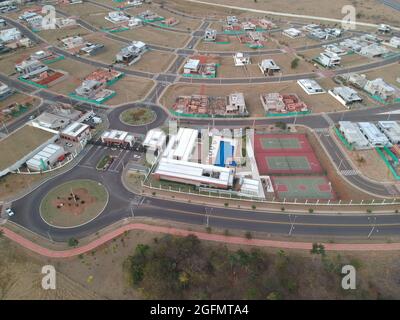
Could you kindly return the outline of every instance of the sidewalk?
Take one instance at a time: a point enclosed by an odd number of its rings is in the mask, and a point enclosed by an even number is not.
[[[258,239],[249,239],[233,236],[228,236],[199,232],[167,227],[142,224],[143,223],[131,223],[118,228],[83,246],[71,249],[60,251],[52,250],[38,245],[12,231],[5,227],[0,227],[0,231],[2,231],[4,236],[31,251],[43,256],[51,258],[68,258],[89,252],[130,230],[140,230],[150,232],[169,234],[179,236],[195,235],[202,240],[231,244],[244,245],[285,249],[310,250],[313,244],[309,242],[299,242],[281,241]],[[400,243],[342,244],[324,243],[325,250],[330,251],[389,251],[400,250]]]

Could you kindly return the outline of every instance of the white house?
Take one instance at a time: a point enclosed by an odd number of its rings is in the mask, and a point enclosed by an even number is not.
[[[333,89],[328,91],[330,95],[340,102],[343,105],[348,108],[351,104],[359,102],[363,101],[362,100],[362,99],[355,90],[349,87],[343,86],[345,87],[336,87]]]
[[[242,66],[247,65],[251,63],[250,56],[239,52],[233,56],[235,66]]]
[[[303,35],[301,31],[295,28],[291,28],[284,30],[282,33],[282,34],[291,38],[297,38]]]
[[[317,58],[320,63],[324,66],[330,68],[340,65],[341,61],[341,57],[337,54],[329,51],[325,51],[325,52],[320,53],[319,57]]]
[[[2,42],[6,43],[16,41],[21,39],[21,32],[16,28],[9,28],[11,29],[0,30],[0,42]]]
[[[279,66],[271,59],[264,59],[258,65],[261,71],[264,75],[272,75],[276,72],[278,72],[281,70]]]
[[[371,95],[378,96],[384,100],[386,100],[390,97],[393,96],[396,90],[391,86],[385,82],[382,78],[378,78],[374,80],[368,80],[364,86],[364,90],[371,94]]]

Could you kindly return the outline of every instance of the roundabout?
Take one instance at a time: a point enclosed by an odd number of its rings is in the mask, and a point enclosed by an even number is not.
[[[39,210],[42,219],[50,226],[58,228],[72,228],[81,226],[93,220],[101,214],[107,205],[109,198],[108,190],[100,183],[96,181],[87,179],[79,179],[77,180],[71,180],[65,183],[59,185],[50,190],[41,201]]]
[[[120,117],[121,122],[127,125],[134,126],[148,125],[149,124],[155,121],[157,117],[156,113],[152,110],[148,108],[142,107],[138,107],[134,108],[128,109],[122,112],[119,117]]]

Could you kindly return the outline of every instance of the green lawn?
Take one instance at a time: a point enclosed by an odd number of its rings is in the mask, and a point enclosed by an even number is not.
[[[121,113],[120,117],[121,121],[129,125],[141,125],[148,124],[154,121],[156,117],[156,114],[152,110],[145,108],[138,107],[140,108],[135,108],[129,109]]]

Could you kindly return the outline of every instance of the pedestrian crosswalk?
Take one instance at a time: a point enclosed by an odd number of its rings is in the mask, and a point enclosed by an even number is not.
[[[349,170],[342,170],[340,171],[342,175],[347,176],[351,176],[358,175],[358,172],[356,170],[352,170],[353,169]]]
[[[330,116],[325,113],[322,113],[322,117],[326,120],[329,125],[332,126],[334,125],[334,121],[329,117]]]
[[[316,128],[313,130],[317,133],[329,133],[329,128]]]

